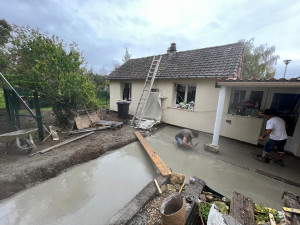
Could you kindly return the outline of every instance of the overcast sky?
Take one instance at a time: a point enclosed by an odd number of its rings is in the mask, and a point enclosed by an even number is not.
[[[276,48],[276,54],[280,56],[277,65],[277,77],[283,77],[285,66],[283,59],[293,59],[287,68],[286,77],[300,77],[300,0],[294,0],[183,0],[118,0],[103,1],[98,0],[0,0],[0,19],[5,19],[11,24],[15,24],[19,26],[28,25],[33,28],[38,28],[42,31],[59,36],[67,44],[74,42],[78,44],[89,66],[94,68],[95,73],[99,73],[104,67],[109,73],[115,63],[122,64],[126,46],[133,59],[143,57],[166,53],[170,43],[175,42],[177,46],[177,51],[183,51],[234,43],[242,39],[248,40],[254,36],[256,46],[265,43]]]

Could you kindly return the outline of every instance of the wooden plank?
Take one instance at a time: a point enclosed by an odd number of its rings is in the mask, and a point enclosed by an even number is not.
[[[60,143],[45,149],[38,152],[34,153],[28,156],[30,157],[37,154],[44,154],[46,152],[53,150],[55,148],[57,148],[61,146],[72,142],[87,136],[92,134],[94,133],[93,131],[89,133],[78,137],[69,139]]]
[[[296,182],[289,180],[274,174],[264,171],[265,170],[256,169],[255,171],[260,174],[264,175],[277,180],[297,187],[300,187],[300,184]]]
[[[88,115],[90,116],[90,121],[91,119],[92,123],[95,123],[99,121],[100,119],[98,115],[99,114],[92,114]]]
[[[248,198],[241,194],[236,192],[233,192],[233,196],[231,201],[230,210],[230,215],[236,219],[242,224],[252,225],[256,224],[255,219],[254,210],[254,206],[253,202],[251,198]]]
[[[142,145],[154,163],[162,175],[165,176],[170,175],[172,172],[170,170],[158,155],[152,148],[144,138],[140,132],[138,131],[134,131],[135,134]]]
[[[88,128],[92,126],[90,125],[92,125],[90,120],[88,116],[86,115],[82,116],[79,116],[74,118],[76,125],[78,130]]]

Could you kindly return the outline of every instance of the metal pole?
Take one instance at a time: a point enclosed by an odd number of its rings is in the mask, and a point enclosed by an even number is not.
[[[287,65],[289,64],[286,64],[284,75],[284,79],[285,77],[286,71],[287,69]]]
[[[38,93],[36,91],[33,93],[34,97],[34,101],[36,112],[36,120],[38,125],[39,137],[39,138],[41,141],[44,140],[43,125],[42,121],[42,117],[40,107],[40,100],[38,96]]]
[[[32,111],[26,103],[11,85],[6,79],[2,73],[0,71],[0,75],[3,80],[9,87],[12,91],[16,93],[16,95],[26,108],[29,113],[37,120],[37,118],[33,111]],[[50,133],[47,128],[43,125],[44,129],[50,134]]]

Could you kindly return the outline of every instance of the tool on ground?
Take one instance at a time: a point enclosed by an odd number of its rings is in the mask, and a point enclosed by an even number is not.
[[[159,192],[159,194],[162,194],[162,192],[160,188],[156,179],[154,179],[154,181]]]
[[[287,207],[283,207],[283,209],[284,211],[296,214],[300,214],[300,209],[289,208]]]
[[[140,97],[136,110],[136,111],[131,122],[131,123],[133,126],[136,118],[138,121],[136,125],[138,128],[144,115],[144,113],[145,107],[149,97],[150,92],[156,76],[161,59],[162,56],[154,56],[149,70],[145,81],[141,96]]]

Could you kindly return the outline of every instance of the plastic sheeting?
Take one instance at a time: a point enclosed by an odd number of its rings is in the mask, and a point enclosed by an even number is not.
[[[161,104],[161,99],[167,98],[165,95],[159,92],[150,92],[148,100],[144,111],[144,115],[143,118],[152,120],[159,121],[161,120],[162,113]]]

